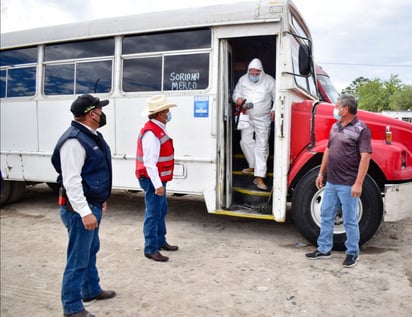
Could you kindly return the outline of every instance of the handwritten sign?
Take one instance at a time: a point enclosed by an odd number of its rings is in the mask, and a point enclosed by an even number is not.
[[[191,90],[198,89],[199,84],[198,83],[200,79],[200,74],[199,72],[189,73],[179,73],[174,72],[170,73],[169,78],[171,85],[171,90]]]

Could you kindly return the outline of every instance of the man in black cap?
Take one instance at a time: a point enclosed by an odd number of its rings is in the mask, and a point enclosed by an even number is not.
[[[63,277],[61,297],[65,316],[78,317],[95,317],[83,307],[83,302],[113,298],[117,294],[110,290],[102,290],[99,283],[99,277],[96,265],[96,255],[99,249],[99,226],[102,215],[106,209],[106,201],[110,196],[112,184],[111,152],[101,133],[95,131],[106,124],[106,117],[102,110],[109,102],[87,94],[78,97],[72,104],[70,109],[74,116],[71,126],[65,131],[56,144],[52,157],[52,163],[58,174],[58,181],[66,193],[60,193],[59,201],[61,218],[68,231],[69,238],[67,252],[67,261]]]

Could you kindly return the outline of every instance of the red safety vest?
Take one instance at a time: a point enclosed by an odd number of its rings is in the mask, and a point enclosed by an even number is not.
[[[137,145],[136,168],[135,173],[137,178],[144,176],[149,178],[147,171],[143,163],[143,154],[142,139],[144,135],[147,131],[153,132],[155,136],[159,139],[161,145],[160,148],[159,159],[156,165],[158,169],[160,178],[162,182],[166,182],[172,180],[173,176],[174,162],[174,152],[173,143],[172,139],[168,137],[164,130],[156,124],[151,121],[148,121],[141,130],[137,141]]]

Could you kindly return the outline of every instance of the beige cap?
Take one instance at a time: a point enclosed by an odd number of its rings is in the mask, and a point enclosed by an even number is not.
[[[144,115],[148,115],[160,112],[164,110],[168,109],[172,107],[176,107],[176,105],[174,104],[169,103],[165,97],[161,95],[157,95],[150,98],[147,103],[147,107],[143,113],[141,114]]]

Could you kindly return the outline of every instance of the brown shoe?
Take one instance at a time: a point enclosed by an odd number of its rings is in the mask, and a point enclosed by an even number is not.
[[[155,261],[161,262],[165,262],[169,260],[169,258],[165,256],[164,256],[159,252],[151,254],[146,254],[145,252],[145,257],[146,257]]]
[[[103,300],[112,298],[116,296],[116,292],[111,290],[103,290],[100,294],[96,296],[91,298],[87,298],[83,299],[83,302],[88,302],[94,300]]]
[[[64,317],[94,317],[96,316],[89,313],[89,312],[84,309],[81,311],[76,313],[70,314],[64,314]]]
[[[253,182],[259,189],[263,190],[267,190],[268,188],[266,184],[264,182],[262,177],[256,177]]]
[[[179,247],[176,245],[169,245],[166,241],[165,244],[159,248],[159,250],[172,251],[177,251]]]

